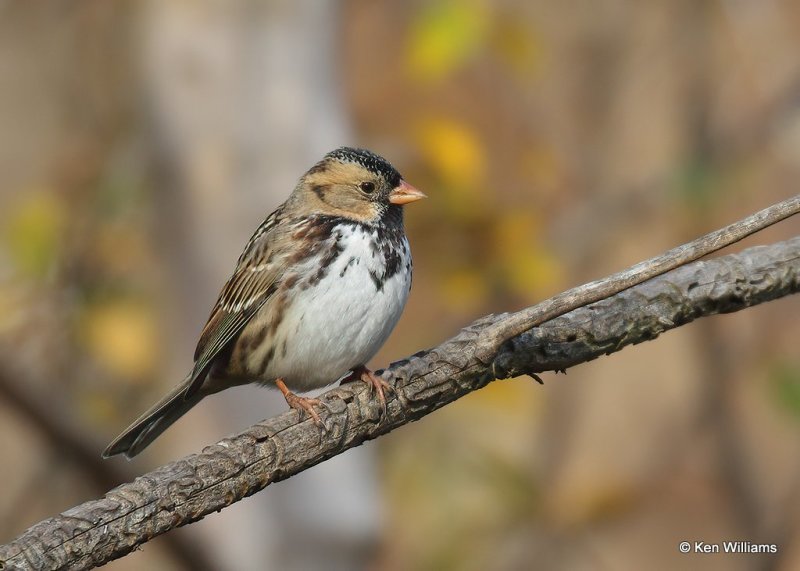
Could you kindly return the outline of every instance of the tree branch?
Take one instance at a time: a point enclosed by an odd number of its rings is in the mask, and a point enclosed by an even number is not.
[[[708,255],[800,212],[800,195],[796,195],[727,226],[670,250],[661,255],[639,263],[611,276],[573,288],[536,305],[520,311],[482,331],[481,356],[488,360],[504,342],[540,324],[578,308],[609,297],[626,289]]]
[[[97,441],[81,431],[63,410],[62,406],[52,406],[49,400],[37,394],[31,387],[30,379],[21,379],[18,375],[0,369],[0,396],[28,419],[31,423],[47,440],[49,445],[60,454],[69,459],[96,488],[98,492],[114,486],[132,477],[129,470],[118,464],[103,461],[97,453]],[[194,571],[210,571],[213,566],[203,547],[191,544],[184,536],[167,536],[164,548],[180,567]]]
[[[486,359],[486,330],[504,330],[504,323],[518,314],[485,316],[437,347],[391,365],[383,374],[396,385],[397,395],[389,400],[387,416],[382,418],[379,405],[364,386],[352,384],[330,390],[322,396],[331,409],[328,433],[323,433],[309,420],[299,422],[296,411],[289,411],[255,425],[196,454],[168,464],[108,492],[103,499],[90,501],[35,525],[11,543],[0,547],[0,569],[87,569],[123,556],[160,533],[198,520],[260,490],[360,444],[420,418],[498,378],[560,370],[621,350],[625,346],[656,338],[659,334],[704,316],[736,311],[800,291],[800,236],[787,241],[685,266],[595,303],[576,309],[504,342]]]

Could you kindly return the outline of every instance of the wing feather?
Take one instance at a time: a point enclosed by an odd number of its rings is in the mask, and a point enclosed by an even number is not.
[[[286,256],[279,250],[276,230],[282,217],[283,209],[279,208],[270,215],[256,231],[246,246],[238,261],[236,270],[223,288],[199,339],[195,354],[195,365],[191,376],[192,380],[183,395],[187,399],[200,388],[213,361],[226,346],[237,336],[254,315],[273,294],[278,280],[285,270]]]

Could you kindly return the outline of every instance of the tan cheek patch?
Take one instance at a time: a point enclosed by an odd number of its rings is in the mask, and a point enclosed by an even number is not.
[[[361,199],[357,202],[349,212],[353,218],[364,221],[371,220],[377,217],[378,213],[376,205],[370,201]]]
[[[331,163],[323,170],[319,170],[310,174],[305,181],[310,191],[310,198],[321,211],[336,215],[342,215],[359,220],[370,220],[375,218],[378,213],[377,206],[357,190],[355,186],[360,181],[373,179],[372,175],[360,166],[351,164]]]

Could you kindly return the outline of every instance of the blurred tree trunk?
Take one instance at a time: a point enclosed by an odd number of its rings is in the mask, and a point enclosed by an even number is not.
[[[211,3],[150,2],[144,12],[142,59],[149,119],[148,148],[152,149],[160,207],[160,230],[175,302],[167,322],[180,325],[173,338],[180,339],[169,379],[164,379],[164,388],[185,374],[199,333],[213,303],[250,233],[292,190],[300,174],[327,151],[350,139],[350,127],[338,94],[336,29],[337,4],[306,1]],[[325,464],[314,471],[201,523],[197,528],[226,569],[280,568],[285,569],[355,569],[365,567],[378,531],[380,498],[374,480],[373,448],[368,447]],[[196,448],[196,441],[211,441],[286,408],[279,393],[247,386],[209,400],[167,434],[166,442],[183,442],[180,435],[192,435],[179,454]],[[325,493],[335,484],[337,494]]]

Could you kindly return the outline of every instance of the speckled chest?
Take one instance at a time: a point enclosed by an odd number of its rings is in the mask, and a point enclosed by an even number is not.
[[[292,390],[308,390],[332,383],[356,365],[365,364],[385,342],[401,315],[411,287],[412,265],[409,245],[401,225],[369,225],[338,219],[319,218],[297,230],[296,239],[305,241],[305,251],[297,253],[289,272],[283,277],[273,300],[267,303],[242,334],[242,340],[248,340],[246,349],[238,355],[240,374],[267,383],[281,377]],[[252,342],[257,336],[259,344]]]

